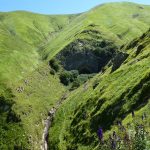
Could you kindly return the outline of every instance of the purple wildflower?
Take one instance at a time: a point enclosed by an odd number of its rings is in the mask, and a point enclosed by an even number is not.
[[[104,129],[100,128],[98,130],[98,136],[101,141],[102,141],[103,137],[103,130]]]

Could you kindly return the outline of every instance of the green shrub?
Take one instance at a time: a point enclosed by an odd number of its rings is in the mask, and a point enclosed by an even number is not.
[[[72,77],[71,78],[72,74],[70,72],[66,71],[62,72],[60,75],[60,79],[61,83],[62,83],[67,86],[68,84],[69,86],[70,81]]]
[[[80,81],[76,79],[72,84],[71,90],[73,90],[77,89],[80,85]]]
[[[21,121],[20,116],[13,111],[12,108],[15,103],[13,99],[14,97],[13,93],[12,93],[11,89],[7,89],[2,92],[0,90],[0,150],[11,150],[15,149],[15,150],[19,149],[20,150],[24,150],[28,149],[28,143],[27,136],[22,125]],[[15,134],[15,138],[14,136]]]
[[[134,139],[133,149],[136,150],[145,150],[146,148],[146,138],[145,134],[146,136],[146,132],[143,125],[138,125],[138,127],[137,125],[135,129],[136,133]]]
[[[55,75],[55,70],[53,69],[51,69],[50,72],[51,75]]]
[[[51,59],[49,62],[49,64],[53,70],[54,69],[57,73],[59,71],[60,67],[59,62],[55,59]]]
[[[69,71],[71,75],[70,77],[72,77],[70,79],[72,83],[76,78],[77,78],[79,74],[78,70],[72,70],[70,71]]]
[[[70,71],[63,71],[60,75],[60,79],[61,83],[63,83],[65,85],[69,85],[69,83],[74,82],[76,78],[77,78],[79,73],[78,72],[77,70],[72,70]]]

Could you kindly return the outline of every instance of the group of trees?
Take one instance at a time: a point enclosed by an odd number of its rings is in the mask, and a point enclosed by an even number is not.
[[[79,74],[78,70],[74,70],[70,71],[63,71],[60,75],[60,79],[61,83],[63,83],[65,85],[69,85],[69,83],[73,82],[75,82],[73,81],[78,82],[74,80],[78,79],[77,78]]]
[[[79,79],[86,81],[85,78],[87,78],[88,74],[92,74],[92,72],[87,73],[87,71],[85,71],[82,73],[78,69],[77,67],[69,71],[66,70],[67,67],[62,65],[66,62],[63,60],[68,58],[68,54],[69,56],[73,55],[75,53],[81,53],[81,55],[83,55],[83,51],[88,53],[89,52],[90,52],[92,59],[97,59],[94,61],[98,62],[97,61],[99,62],[99,66],[96,66],[94,67],[99,68],[99,71],[105,66],[116,53],[117,51],[117,47],[111,42],[109,40],[103,39],[98,40],[94,39],[88,40],[89,39],[86,39],[82,40],[77,40],[65,47],[59,55],[49,61],[49,64],[51,68],[50,72],[53,76],[56,72],[58,72],[61,83],[62,83],[66,86],[70,85],[70,83],[71,83],[73,87],[77,87],[82,83],[84,83]],[[87,76],[85,76],[80,78],[80,74],[84,74]],[[90,59],[90,57],[91,56],[87,55],[87,59]],[[74,63],[75,62],[71,62],[71,60],[70,63]],[[65,61],[68,63],[69,61]],[[70,60],[70,56],[69,58]],[[87,67],[88,69],[88,66]]]

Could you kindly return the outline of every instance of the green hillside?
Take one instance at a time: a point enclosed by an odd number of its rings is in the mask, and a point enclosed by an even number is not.
[[[38,146],[36,143],[41,140],[42,135],[43,125],[44,116],[46,116],[48,111],[54,104],[58,100],[65,89],[54,76],[50,75],[49,70],[47,63],[43,63],[42,53],[40,49],[48,42],[50,42],[65,26],[69,24],[71,20],[76,16],[72,15],[65,16],[61,15],[57,16],[52,16],[35,14],[27,12],[20,12],[16,11],[18,12],[0,13],[0,78],[0,113],[2,120],[0,124],[0,149],[13,149],[16,145],[16,147],[24,149],[29,146],[33,148],[36,144],[39,148],[41,143]],[[32,145],[31,142],[27,144],[29,138],[32,139]],[[18,130],[18,135],[14,136]],[[59,91],[56,89],[59,88]]]
[[[149,15],[150,7],[148,6],[131,3],[123,2],[125,3],[110,3],[101,5],[89,11],[82,14],[73,20],[70,25],[65,28],[61,33],[59,37],[58,35],[52,42],[52,43],[47,45],[44,50],[49,54],[49,58],[53,57],[53,53],[57,53],[64,47],[76,39],[81,38],[79,34],[83,32],[85,30],[92,30],[94,27],[94,30],[99,30],[99,31],[102,35],[104,37],[113,41],[116,45],[121,45],[132,40],[148,30],[150,22]],[[82,37],[82,38],[86,38],[87,34],[85,33]]]
[[[0,54],[1,52],[0,59],[1,63],[0,64],[0,73],[2,77],[0,80],[4,78],[14,80],[22,79],[20,78],[35,69],[41,61],[42,57],[41,56],[41,49],[43,45],[44,45],[56,36],[75,16],[76,15],[60,16],[50,16],[35,14],[27,12],[21,12],[17,11],[19,12],[1,13],[0,14],[0,33],[1,31],[0,38]]]
[[[5,150],[24,150],[28,149],[39,150],[42,144],[42,137],[49,110],[57,104],[61,99],[64,94],[69,93],[67,98],[58,109],[52,122],[52,126],[49,130],[49,138],[47,137],[49,149],[64,150],[87,150],[110,149],[109,144],[109,136],[115,130],[122,139],[125,133],[120,133],[117,123],[118,119],[124,127],[130,124],[130,128],[125,130],[135,132],[134,126],[142,124],[146,132],[150,133],[150,128],[149,124],[150,118],[149,104],[150,94],[150,68],[150,49],[150,6],[136,4],[132,3],[123,2],[121,3],[109,3],[98,6],[84,13],[75,15],[44,15],[20,11],[4,13],[0,13],[0,111],[0,149]],[[104,145],[99,144],[97,133],[98,127],[102,127],[104,132]],[[147,150],[150,148],[150,141],[146,135],[146,144],[144,142],[131,141],[134,149],[134,143],[144,143],[146,146]],[[134,110],[135,118],[131,117]],[[126,144],[122,149],[127,149]],[[141,118],[145,114],[145,119]]]
[[[128,123],[133,123],[131,113],[134,109],[136,118],[134,119],[139,123],[144,124],[148,132],[150,131],[149,125],[150,117],[149,118],[150,113],[149,109],[150,105],[149,103],[150,95],[150,71],[149,67],[150,63],[150,30],[144,34],[138,39],[136,39],[124,48],[122,50],[127,52],[129,55],[120,68],[115,71],[116,72],[111,73],[113,62],[105,71],[100,73],[86,83],[86,89],[84,85],[70,94],[69,98],[64,102],[56,114],[53,125],[50,131],[50,137],[49,141],[51,149],[58,149],[62,150],[69,149],[99,149],[99,143],[97,135],[97,129],[101,126],[105,132],[104,138],[107,139],[108,135],[111,131],[116,130],[117,126],[115,123],[118,119],[122,121],[124,126]],[[144,112],[148,115],[146,122],[142,121],[141,117]]]

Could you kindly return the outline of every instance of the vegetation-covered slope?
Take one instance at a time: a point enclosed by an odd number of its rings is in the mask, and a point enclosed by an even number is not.
[[[23,79],[16,83],[12,83],[12,85],[2,84],[1,82],[0,99],[0,114],[1,118],[0,127],[0,149],[36,149],[40,149],[42,138],[42,134],[44,126],[44,121],[50,108],[54,106],[54,105],[60,98],[65,91],[65,89],[60,83],[57,76],[50,75],[48,65],[43,65],[37,69],[32,73],[31,73]]]
[[[58,79],[53,76],[49,74],[49,69],[47,65],[43,64],[42,57],[40,49],[43,45],[51,40],[61,30],[73,19],[74,15],[62,16],[50,16],[35,14],[27,12],[10,12],[8,13],[0,13],[0,78],[0,114],[1,118],[0,129],[0,149],[25,149],[29,147],[29,145],[34,148],[38,140],[41,141],[43,125],[42,123],[45,115],[46,115],[48,110],[59,98],[64,90],[63,86],[60,84]],[[38,149],[39,148],[41,143],[39,142]],[[19,133],[16,135],[17,131]],[[59,88],[59,91],[56,89]]]
[[[24,75],[28,73],[35,68],[36,68],[42,58],[40,48],[46,43],[52,39],[57,34],[71,21],[74,16],[73,15],[63,16],[50,16],[35,14],[27,12],[12,12],[8,13],[0,13],[0,33],[1,31],[0,38],[0,62],[1,60],[0,67],[0,75],[1,73],[0,81],[3,78],[14,80],[19,79]]]
[[[52,58],[54,53],[55,54],[62,50],[68,44],[76,39],[81,38],[85,38],[88,34],[88,32],[84,32],[86,33],[81,37],[80,34],[81,33],[85,30],[90,30],[94,27],[95,30],[99,30],[103,37],[104,38],[109,39],[119,46],[127,42],[129,42],[140,35],[148,30],[150,22],[149,15],[150,7],[148,6],[131,3],[124,2],[122,3],[110,3],[102,5],[99,6],[89,11],[82,14],[73,20],[70,25],[65,28],[61,33],[61,34],[54,39],[52,43],[47,45],[44,50],[46,51],[47,55],[47,57]]]
[[[56,114],[53,126],[50,131],[50,147],[53,149],[59,149],[63,150],[68,149],[100,149],[97,147],[99,143],[97,133],[98,128],[102,127],[105,132],[104,138],[107,139],[108,137],[108,131],[113,130],[116,128],[114,123],[120,120],[124,125],[128,123],[132,123],[131,112],[135,110],[136,120],[139,124],[143,124],[149,133],[149,117],[150,113],[149,109],[150,89],[150,72],[149,68],[150,62],[150,31],[146,32],[148,33],[143,34],[140,38],[136,39],[122,49],[122,51],[126,51],[129,55],[120,68],[115,71],[111,73],[113,62],[111,66],[109,65],[105,72],[97,75],[82,86],[78,89],[71,93],[68,99],[64,103],[61,107]],[[142,116],[144,112],[148,115],[147,123],[142,121]]]
[[[98,141],[96,133],[99,126],[103,128],[105,132],[105,138],[107,139],[110,130],[115,129],[114,122],[117,118],[122,120],[124,125],[132,120],[130,113],[134,109],[138,117],[144,112],[149,110],[149,64],[149,31],[139,38],[135,39],[148,30],[150,23],[150,7],[131,3],[111,3],[99,6],[89,11],[79,15],[53,16],[36,14],[25,12],[0,13],[0,107],[0,116],[2,121],[0,123],[0,149],[40,149],[41,142],[44,125],[44,121],[50,108],[53,107],[63,94],[69,88],[60,84],[61,71],[70,71],[74,73],[78,70],[79,74],[76,78],[83,82],[88,81],[82,86],[75,83],[76,88],[80,86],[79,88],[71,92],[69,97],[60,108],[57,113],[53,126],[50,131],[50,148],[63,150],[68,149],[97,149]],[[52,57],[56,61],[55,71],[50,64]],[[69,81],[67,77],[67,82],[73,82],[72,76],[69,72]],[[89,73],[98,73],[91,79]],[[127,41],[132,43],[126,45]],[[59,68],[57,73],[57,67]]]

